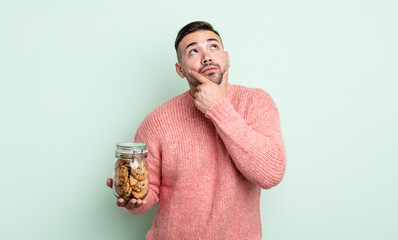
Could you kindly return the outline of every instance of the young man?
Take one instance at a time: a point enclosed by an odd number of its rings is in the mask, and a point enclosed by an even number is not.
[[[220,36],[207,22],[192,22],[179,31],[175,44],[178,60],[175,66],[179,77],[187,79],[190,90],[165,102],[149,113],[137,130],[135,141],[147,143],[148,149],[148,161],[150,185],[147,197],[144,201],[132,199],[127,203],[119,198],[116,204],[131,214],[143,214],[155,205],[159,205],[152,227],[147,234],[146,239],[261,239],[260,198],[261,189],[268,189],[278,184],[284,176],[286,163],[284,144],[280,129],[278,110],[271,97],[264,90],[248,88],[228,83],[229,54],[224,50]],[[107,185],[112,187],[112,179],[107,179]]]

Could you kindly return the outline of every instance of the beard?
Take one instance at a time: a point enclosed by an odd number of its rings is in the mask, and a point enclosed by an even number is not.
[[[219,85],[221,83],[222,79],[222,77],[223,73],[219,70],[216,70],[218,71],[208,74],[205,75],[209,80]]]
[[[222,77],[225,71],[223,73],[221,70],[220,66],[217,64],[212,64],[208,66],[216,66],[218,69],[214,72],[207,74],[203,74],[201,73],[206,66],[202,67],[204,68],[199,69],[199,73],[204,76],[211,81],[219,85],[221,83],[222,79]],[[201,84],[201,83],[194,78],[189,75],[189,74],[185,73],[187,79],[192,85],[197,86]]]

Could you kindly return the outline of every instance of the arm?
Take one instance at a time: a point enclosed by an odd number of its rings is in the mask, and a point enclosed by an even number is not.
[[[139,207],[127,209],[128,208],[123,208],[123,210],[130,214],[135,215],[142,214],[148,211],[154,205],[158,204],[159,200],[160,178],[161,163],[159,155],[159,150],[158,145],[155,140],[152,139],[148,136],[153,136],[149,128],[146,128],[147,124],[141,124],[136,133],[134,140],[136,142],[143,142],[147,144],[148,149],[147,162],[149,174],[149,189],[147,197],[147,203],[142,205]]]
[[[188,73],[202,84],[197,85],[197,90],[194,94],[195,98],[195,106],[208,118],[212,120],[231,157],[239,171],[248,179],[262,188],[268,189],[276,185],[282,180],[285,170],[286,161],[285,154],[285,150],[279,124],[279,116],[278,111],[271,97],[264,91],[258,89],[256,96],[252,102],[253,106],[249,111],[249,117],[247,121],[238,114],[227,97],[227,93],[228,71],[225,71],[220,84],[216,84],[197,72],[192,70]]]
[[[285,149],[280,127],[278,110],[270,96],[264,91],[260,91],[253,101],[254,105],[247,121],[238,114],[227,97],[222,98],[210,106],[204,116],[212,120],[231,157],[239,171],[248,179],[262,188],[268,189],[278,184],[282,179],[284,175],[286,163]]]

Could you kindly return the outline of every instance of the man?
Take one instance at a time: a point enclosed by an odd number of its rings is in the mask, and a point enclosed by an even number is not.
[[[179,31],[175,44],[178,61],[175,66],[179,77],[187,79],[190,90],[165,102],[149,113],[137,130],[135,141],[147,143],[148,148],[149,192],[145,200],[131,200],[127,203],[119,198],[116,204],[131,214],[141,214],[147,211],[155,204],[159,205],[152,227],[147,234],[146,239],[261,239],[260,198],[261,188],[268,189],[278,184],[284,176],[286,162],[284,145],[280,129],[278,111],[271,97],[263,90],[228,84],[229,54],[224,50],[221,38],[211,25],[205,22],[192,22]],[[112,179],[107,179],[107,185],[112,187]]]

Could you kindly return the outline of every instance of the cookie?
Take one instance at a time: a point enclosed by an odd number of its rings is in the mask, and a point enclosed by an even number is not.
[[[120,186],[124,184],[124,183],[128,181],[128,177],[126,176],[122,176],[116,175],[115,177],[115,181],[116,185]]]
[[[148,191],[148,187],[144,188],[141,192],[132,191],[132,194],[134,198],[138,199],[142,199],[147,195]]]
[[[121,185],[117,187],[117,192],[120,196],[124,198],[130,195],[132,190],[130,185],[128,181],[125,182]]]
[[[146,166],[144,162],[144,165],[142,161],[140,161],[138,167],[136,168],[131,168],[131,175],[136,179],[139,181],[142,181],[147,178],[148,174],[148,171]]]
[[[131,186],[133,190],[137,191],[138,188],[137,187],[139,183],[139,181],[132,176],[130,174],[129,178],[130,186]]]
[[[122,191],[122,185],[119,186],[115,184],[114,187],[114,191],[117,197],[119,198],[123,195],[121,194],[124,194],[124,191]]]
[[[148,178],[144,179],[143,181],[139,181],[134,178],[131,175],[130,178],[130,184],[132,188],[135,192],[140,192],[144,190],[146,189],[144,188],[148,188]]]
[[[128,200],[131,199],[132,188],[130,186],[125,193],[125,194],[121,196],[123,198]]]
[[[116,174],[119,176],[128,177],[128,169],[125,165],[121,165],[116,171]]]

